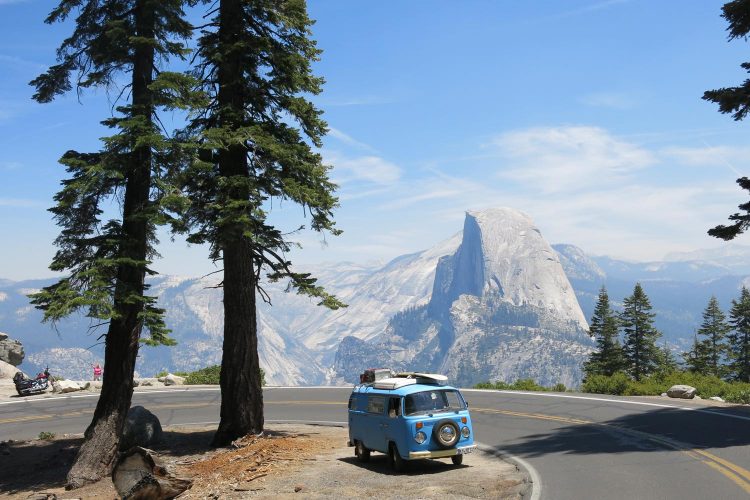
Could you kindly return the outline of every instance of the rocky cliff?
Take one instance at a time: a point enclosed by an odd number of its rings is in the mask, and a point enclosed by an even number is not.
[[[533,378],[543,384],[563,383],[576,386],[581,380],[580,365],[593,346],[586,332],[587,324],[558,257],[527,215],[512,209],[502,208],[467,213],[460,245],[454,252],[439,259],[429,302],[393,315],[383,335],[369,342],[351,339],[342,342],[334,364],[334,371],[346,381],[354,381],[356,374],[352,370],[365,366],[392,366],[397,369],[434,371],[448,375],[455,384],[468,385],[485,380],[514,380],[518,378]]]
[[[24,351],[23,346],[20,341],[11,339],[7,334],[0,332],[0,360],[15,366],[19,365],[23,362],[25,354]]]

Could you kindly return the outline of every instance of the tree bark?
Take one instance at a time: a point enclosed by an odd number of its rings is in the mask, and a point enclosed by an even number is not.
[[[223,352],[220,384],[222,397],[220,423],[212,442],[213,446],[223,446],[238,438],[251,433],[257,434],[263,431],[263,404],[257,343],[256,305],[255,298],[256,280],[252,242],[246,233],[248,228],[241,222],[235,221],[220,227],[219,239],[222,251],[224,267],[224,329]],[[219,42],[222,59],[218,63],[217,73],[219,85],[217,99],[220,110],[219,119],[221,126],[231,128],[242,126],[248,103],[247,96],[243,95],[243,53],[234,46],[244,28],[242,2],[238,0],[220,0]],[[218,156],[220,176],[227,178],[245,178],[249,177],[246,145],[239,144],[220,151]],[[247,183],[231,183],[226,193],[225,205],[236,201],[248,203],[251,195]]]
[[[110,474],[116,462],[121,434],[133,392],[133,375],[142,327],[143,302],[131,298],[144,294],[145,268],[149,241],[149,198],[152,156],[150,147],[142,146],[131,151],[131,161],[124,195],[122,232],[118,257],[129,261],[118,265],[113,304],[115,316],[110,322],[105,341],[105,367],[101,394],[91,423],[85,433],[85,439],[67,476],[67,489],[73,489],[98,480]],[[132,115],[145,117],[149,122],[153,119],[153,105],[149,85],[153,82],[154,50],[150,44],[140,44],[134,48],[132,79]],[[152,0],[138,0],[134,10],[137,37],[154,38],[154,14]]]

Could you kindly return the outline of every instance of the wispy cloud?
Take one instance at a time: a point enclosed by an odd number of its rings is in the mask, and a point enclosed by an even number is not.
[[[0,65],[13,65],[26,67],[34,69],[36,71],[43,71],[47,69],[46,65],[36,62],[27,60],[16,56],[12,56],[4,54],[0,54]],[[0,0],[0,5],[3,5],[3,0]]]
[[[584,105],[592,107],[613,109],[620,110],[630,109],[634,107],[636,103],[634,97],[626,93],[620,92],[595,92],[582,97],[580,100]]]
[[[371,146],[355,139],[349,135],[338,129],[331,126],[327,135],[347,145],[363,150],[372,152],[376,151]]]
[[[360,97],[324,99],[321,104],[325,106],[332,107],[363,106],[390,104],[396,102],[394,99],[377,96],[365,96]]]
[[[599,2],[593,3],[579,8],[566,11],[560,14],[560,16],[569,16],[583,14],[602,10],[618,5],[624,4],[630,2],[630,0],[605,0]]]
[[[662,149],[661,154],[665,157],[676,161],[682,164],[692,166],[710,166],[726,168],[738,177],[747,175],[746,168],[738,167],[747,165],[750,161],[750,147],[711,146],[704,142],[705,147],[669,147]]]
[[[379,185],[386,185],[391,184],[399,180],[401,176],[401,169],[396,165],[381,157],[373,155],[354,157],[349,157],[335,151],[324,151],[323,154],[326,163],[334,165],[333,173],[335,182],[339,184],[344,185],[355,182],[361,182]]]
[[[544,193],[573,192],[616,183],[632,173],[656,163],[656,158],[651,152],[636,145],[616,138],[601,128],[585,126],[567,126],[563,127],[541,127],[505,133],[495,138],[488,147],[495,149],[504,166],[498,171],[498,176],[524,184],[536,186]]]
[[[9,198],[0,198],[0,207],[25,208],[35,208],[44,206],[44,203],[36,200],[25,199]]]

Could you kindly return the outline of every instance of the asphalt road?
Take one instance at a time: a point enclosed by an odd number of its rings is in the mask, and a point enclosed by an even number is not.
[[[520,459],[534,470],[541,485],[541,497],[545,499],[729,499],[750,498],[750,413],[737,408],[709,408],[668,401],[569,394],[532,393],[465,390],[465,397],[469,401],[477,441]],[[34,438],[42,431],[60,433],[81,433],[89,422],[97,396],[75,394],[67,397],[39,399],[29,398],[0,403],[0,440]],[[345,388],[267,388],[264,392],[267,421],[312,421],[326,423],[346,423],[346,404],[350,390]],[[147,407],[159,417],[163,425],[213,423],[218,421],[219,393],[216,388],[192,388],[188,390],[172,389],[134,393],[133,403]]]

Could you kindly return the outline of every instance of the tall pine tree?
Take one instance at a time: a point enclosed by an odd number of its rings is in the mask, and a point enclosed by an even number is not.
[[[721,308],[716,297],[712,296],[703,314],[703,320],[701,326],[698,330],[696,339],[687,363],[691,370],[701,373],[720,377],[724,375],[723,361],[727,351],[726,338],[731,329]]]
[[[329,168],[312,146],[320,147],[327,128],[320,112],[305,96],[321,92],[322,79],[313,75],[311,65],[320,53],[310,35],[311,22],[303,0],[219,0],[212,8],[213,19],[202,32],[198,46],[198,76],[212,101],[200,117],[192,122],[189,133],[202,137],[200,157],[186,169],[183,188],[191,201],[182,229],[189,232],[188,242],[211,244],[211,258],[223,261],[224,323],[223,357],[220,381],[222,398],[220,423],[213,440],[214,445],[224,445],[243,435],[262,432],[263,426],[263,405],[257,344],[256,295],[268,299],[260,284],[264,271],[271,281],[286,280],[300,293],[320,298],[320,304],[334,309],[344,305],[323,290],[309,274],[294,271],[286,254],[295,244],[288,235],[268,221],[272,206],[288,200],[301,206],[301,214],[310,214],[312,230],[338,234],[331,216],[337,202],[328,174]]]
[[[730,361],[729,366],[730,374],[734,379],[745,382],[750,382],[750,292],[747,288],[743,286],[739,300],[733,300],[730,315],[733,330],[727,335],[729,356]]]
[[[689,371],[696,373],[706,373],[708,369],[709,354],[703,341],[698,341],[697,332],[694,337],[694,341],[690,350],[682,354],[683,360]]]
[[[718,104],[720,113],[731,114],[735,121],[743,120],[750,110],[750,79],[746,79],[740,86],[723,88],[707,91],[703,94],[703,99]],[[727,29],[729,41],[740,38],[747,40],[750,30],[750,0],[735,0],[725,4],[722,8],[722,16],[728,21],[729,25]],[[729,241],[747,230],[750,226],[750,202],[745,202],[738,207],[742,212],[729,215],[730,225],[719,225],[709,230],[709,235]],[[736,180],[741,188],[750,192],[750,178],[742,177]],[[750,72],[750,62],[745,62],[740,65],[745,70]]]
[[[154,344],[172,344],[154,299],[146,294],[145,278],[150,260],[155,253],[155,225],[167,217],[162,208],[173,198],[166,175],[181,154],[181,147],[161,133],[156,114],[159,107],[176,108],[194,105],[183,99],[194,80],[182,74],[158,70],[157,62],[187,54],[183,41],[191,35],[191,26],[183,20],[182,0],[62,0],[46,19],[47,23],[62,22],[77,11],[73,32],[58,49],[58,63],[31,83],[36,87],[35,100],[44,103],[72,90],[113,86],[123,74],[130,76],[126,88],[130,101],[120,103],[116,115],[102,122],[116,132],[104,140],[103,150],[96,153],[66,152],[61,161],[69,174],[55,198],[56,204],[51,210],[62,230],[55,242],[58,248],[50,268],[67,274],[62,279],[33,296],[33,303],[45,312],[45,320],[55,321],[78,310],[108,327],[105,336],[105,367],[102,391],[91,423],[85,433],[85,440],[68,475],[68,486],[74,488],[97,480],[110,473],[116,459],[122,428],[132,398],[134,366],[143,328],[150,333],[144,340]],[[120,201],[120,217],[104,220],[102,207]]]
[[[623,304],[623,310],[620,314],[620,321],[624,337],[623,347],[628,366],[628,371],[636,381],[652,373],[658,368],[662,354],[656,345],[656,341],[661,334],[653,327],[653,320],[655,316],[651,311],[652,307],[648,298],[639,283],[637,283],[631,296],[624,299]]]
[[[593,315],[590,323],[589,334],[596,340],[597,348],[585,363],[583,368],[586,376],[595,375],[605,375],[610,376],[616,372],[624,370],[626,365],[622,347],[619,341],[618,319],[610,307],[608,294],[605,287],[601,287]]]

